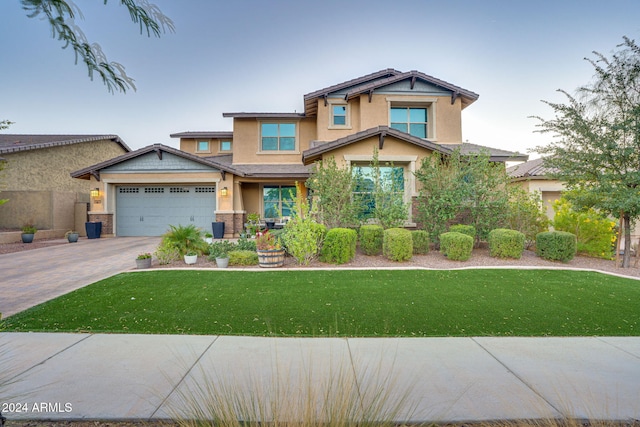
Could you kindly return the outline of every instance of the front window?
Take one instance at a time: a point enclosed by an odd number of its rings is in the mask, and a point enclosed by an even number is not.
[[[295,123],[263,123],[261,126],[261,151],[295,151],[296,127]]]
[[[210,150],[209,145],[209,141],[198,141],[197,144],[197,151],[200,152],[209,152]]]
[[[265,185],[263,189],[263,194],[264,218],[274,218],[287,217],[291,216],[293,206],[295,202],[296,192],[296,186]]]
[[[393,128],[420,138],[427,138],[427,108],[407,107],[392,107],[390,113],[390,126]]]
[[[356,182],[354,197],[362,204],[362,219],[373,218],[375,208],[376,172],[375,168],[368,166],[353,166],[352,173]],[[391,197],[399,195],[403,198],[404,192],[404,168],[396,166],[378,166],[379,180],[379,185],[381,192]]]

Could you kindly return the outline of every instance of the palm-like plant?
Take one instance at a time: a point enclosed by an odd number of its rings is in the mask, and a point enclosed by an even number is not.
[[[194,225],[189,225],[185,226],[181,225],[176,226],[170,225],[170,230],[164,234],[161,245],[168,247],[175,248],[179,253],[181,257],[190,252],[194,252],[200,255],[207,251],[208,246],[203,237],[203,232]]]

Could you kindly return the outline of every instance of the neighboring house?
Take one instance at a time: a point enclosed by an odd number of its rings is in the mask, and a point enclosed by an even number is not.
[[[560,198],[562,193],[565,189],[565,183],[551,177],[551,169],[544,166],[544,159],[539,158],[509,167],[507,168],[507,172],[511,179],[511,182],[520,186],[530,193],[539,192],[549,220],[554,220],[555,213],[553,206],[554,202]],[[632,243],[638,242],[640,235],[640,227],[636,226],[631,230],[632,239]]]
[[[366,175],[375,148],[379,150],[379,161],[388,171],[384,176],[399,180],[407,203],[418,193],[413,173],[420,166],[422,159],[434,152],[449,154],[459,148],[464,154],[487,150],[495,162],[526,160],[527,156],[462,142],[462,111],[479,98],[475,93],[417,71],[403,72],[387,69],[304,95],[304,112],[298,113],[233,112],[222,115],[233,120],[233,132],[204,131],[175,133],[170,136],[181,140],[179,150],[158,143],[72,173],[72,177],[91,180],[91,187],[99,186],[101,204],[92,204],[90,219],[104,221],[103,233],[119,235],[160,235],[172,224],[193,224],[211,231],[211,221],[225,222],[225,236],[239,235],[249,213],[256,212],[264,219],[272,219],[277,222],[290,215],[289,202],[296,194],[297,184],[306,181],[316,161],[334,157],[339,165],[348,165]],[[407,226],[415,225],[410,217]]]
[[[550,170],[544,166],[544,160],[540,158],[532,160],[506,168],[507,173],[510,177],[512,183],[519,185],[529,193],[539,192],[549,219],[553,220],[555,213],[553,207],[554,202],[561,197],[561,192],[565,189],[565,185],[558,180],[550,177]]]
[[[10,199],[0,207],[0,228],[17,229],[30,222],[40,230],[49,230],[47,237],[59,237],[72,228],[83,232],[90,195],[90,183],[71,178],[70,172],[130,151],[129,147],[116,135],[29,135],[0,133],[0,155],[6,162],[0,177],[0,199]]]

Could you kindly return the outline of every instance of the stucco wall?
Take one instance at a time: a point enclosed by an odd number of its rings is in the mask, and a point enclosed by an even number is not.
[[[0,226],[7,228],[20,228],[27,223],[32,224],[40,230],[61,230],[65,232],[76,228],[76,205],[88,203],[88,195],[84,193],[45,191],[11,191],[0,193],[0,198],[5,198],[10,200],[0,208]],[[86,220],[86,216],[80,219],[83,224]]]

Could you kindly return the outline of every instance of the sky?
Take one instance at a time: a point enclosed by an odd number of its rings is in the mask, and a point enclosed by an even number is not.
[[[90,42],[97,42],[110,60],[125,65],[127,74],[135,79],[136,91],[111,94],[98,77],[91,81],[82,62],[76,65],[73,51],[52,37],[48,23],[37,18],[29,18],[18,0],[0,0],[0,119],[15,122],[5,133],[34,134],[117,134],[133,150],[158,142],[177,148],[180,141],[169,134],[186,131],[232,131],[232,119],[221,116],[226,112],[303,112],[303,94],[387,68],[422,72],[479,94],[479,99],[462,112],[463,141],[528,154],[535,159],[535,147],[549,143],[551,136],[537,133],[535,116],[551,119],[554,112],[541,101],[564,102],[558,88],[571,92],[592,80],[593,68],[584,57],[594,58],[593,50],[609,56],[625,36],[640,40],[640,0],[438,0],[311,0],[149,0],[175,23],[175,32],[148,38],[117,0],[74,0],[85,18],[77,20]]]

